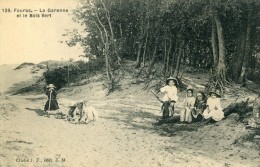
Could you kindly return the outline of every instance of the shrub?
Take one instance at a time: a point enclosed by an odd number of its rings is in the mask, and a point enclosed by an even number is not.
[[[44,74],[45,79],[47,84],[53,84],[59,89],[63,87],[67,84],[69,83],[78,82],[83,79],[87,77],[86,76],[90,77],[91,75],[95,75],[95,71],[99,71],[103,69],[104,65],[104,61],[100,59],[95,59],[86,63],[82,61],[73,62],[64,66],[50,70],[46,71]],[[69,72],[69,76],[68,74]]]

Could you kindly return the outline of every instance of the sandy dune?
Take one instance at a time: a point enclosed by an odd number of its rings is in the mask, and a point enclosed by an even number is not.
[[[35,69],[34,68],[33,66],[29,66],[22,68],[18,70],[13,70],[19,65],[15,65],[15,64],[13,65],[0,65],[0,74],[1,78],[0,83],[0,92],[3,93],[4,93],[9,90],[12,89],[12,90],[17,89],[28,86],[34,83],[42,74],[44,70],[40,70],[35,73],[33,73],[31,72]]]
[[[68,109],[67,107],[70,101],[85,98],[90,99],[90,103],[98,110],[100,117],[98,121],[87,124],[73,124],[61,119],[57,119],[53,116],[49,118],[41,116],[43,107],[47,98],[45,95],[0,96],[0,167],[26,167],[30,166],[37,167],[43,167],[47,166],[56,167],[119,167],[123,166],[128,167],[208,167],[260,167],[260,151],[256,149],[255,141],[253,142],[246,141],[246,137],[250,137],[250,130],[246,130],[244,124],[238,121],[238,116],[234,113],[228,118],[214,124],[206,125],[200,123],[196,123],[188,125],[178,123],[157,125],[158,119],[161,115],[160,110],[160,104],[149,91],[146,91],[137,86],[131,86],[123,87],[124,91],[119,91],[107,96],[102,86],[102,83],[89,83],[91,84],[75,87],[69,87],[61,90],[58,95],[58,101],[62,112],[67,113]],[[1,84],[1,90],[7,90],[9,85],[14,84],[11,80]],[[22,83],[31,76],[13,79]],[[223,100],[224,107],[231,102],[227,100]],[[29,69],[23,69],[23,72],[29,72]],[[181,109],[178,103],[176,110]],[[184,97],[183,93],[180,93],[180,98]]]

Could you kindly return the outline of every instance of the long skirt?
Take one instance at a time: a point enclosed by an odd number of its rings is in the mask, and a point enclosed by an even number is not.
[[[191,113],[191,109],[187,108],[185,108],[181,110],[180,113],[180,122],[185,122],[183,121],[190,122],[192,121]]]
[[[195,122],[199,122],[203,120],[203,113],[202,113],[195,109],[192,109],[191,113],[192,117],[192,121]]]
[[[50,111],[54,110],[58,110],[59,108],[59,107],[58,103],[56,99],[50,101],[49,100],[46,102],[44,109],[45,111],[50,110]],[[50,102],[50,105],[49,103]]]
[[[215,120],[215,121],[219,121],[223,119],[224,117],[224,112],[223,111],[218,109],[219,110],[215,110],[215,109],[209,111],[207,108],[205,111],[204,109],[203,115],[205,119],[211,118]]]

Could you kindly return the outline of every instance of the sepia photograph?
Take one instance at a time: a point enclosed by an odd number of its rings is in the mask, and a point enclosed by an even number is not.
[[[255,0],[0,0],[0,167],[260,167],[260,0]]]

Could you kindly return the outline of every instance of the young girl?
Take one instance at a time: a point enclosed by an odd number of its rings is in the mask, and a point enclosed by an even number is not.
[[[207,107],[203,113],[203,115],[205,119],[210,119],[207,122],[211,120],[212,118],[215,121],[219,121],[223,119],[224,117],[224,111],[223,113],[220,101],[220,95],[218,94],[214,91],[211,91],[209,92],[210,96],[207,101],[206,105]]]
[[[162,105],[167,106],[169,106],[169,112],[171,113],[163,113],[163,118],[169,117],[170,116],[168,115],[173,116],[174,108],[174,104],[177,102],[178,98],[177,93],[177,89],[176,84],[177,86],[177,80],[175,78],[171,77],[166,80],[166,86],[163,87],[159,90],[164,93],[165,93],[165,94],[162,100],[165,103]],[[166,104],[168,103],[169,105]]]
[[[203,112],[206,108],[206,97],[204,93],[202,92],[198,92],[198,94],[197,94],[194,106],[194,108],[191,113],[192,113],[192,118],[194,122],[199,121],[201,121],[203,118]]]
[[[54,88],[56,88],[53,84],[49,84],[47,87],[47,88],[46,92],[45,92],[48,97],[48,100],[45,105],[44,109],[45,113],[46,111],[48,116],[49,116],[49,111],[58,110],[59,108],[58,103],[56,99],[57,94],[57,90]]]
[[[186,122],[190,123],[192,121],[191,112],[194,107],[195,102],[195,98],[193,96],[193,88],[189,86],[188,87],[186,91],[187,92],[186,97],[183,103],[184,103],[184,107],[180,112],[180,122]]]

